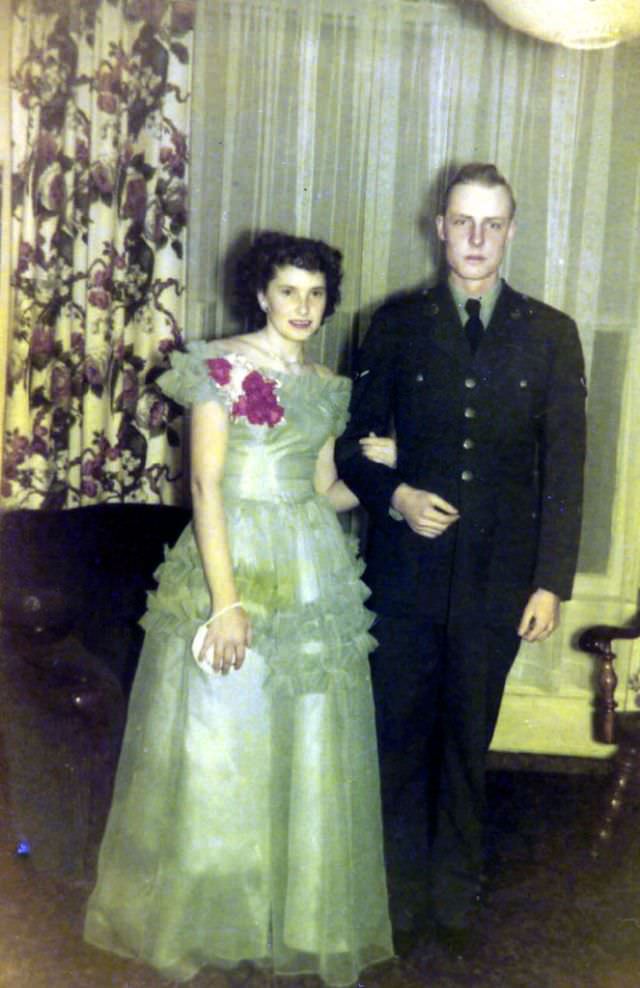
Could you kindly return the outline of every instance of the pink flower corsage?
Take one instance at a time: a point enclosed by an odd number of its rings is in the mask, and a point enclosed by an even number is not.
[[[220,357],[207,360],[208,371],[209,375],[219,386],[224,387],[230,383],[231,377],[232,366],[229,360]]]
[[[230,402],[231,414],[234,419],[245,418],[253,425],[267,425],[270,429],[284,419],[284,409],[279,403],[276,392],[279,385],[277,381],[266,377],[239,358],[235,357],[233,362],[223,356],[206,360],[209,375],[221,389],[226,391]]]

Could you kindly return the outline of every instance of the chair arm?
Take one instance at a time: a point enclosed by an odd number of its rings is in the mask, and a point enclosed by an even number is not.
[[[612,648],[612,641],[623,639],[634,639],[640,636],[640,627],[623,627],[600,625],[587,628],[580,636],[578,643],[581,650],[597,658],[601,662],[598,678],[599,693],[598,702],[599,722],[597,728],[598,740],[608,744],[615,744],[615,711],[618,705],[615,699],[615,691],[618,681],[614,666],[616,655]]]

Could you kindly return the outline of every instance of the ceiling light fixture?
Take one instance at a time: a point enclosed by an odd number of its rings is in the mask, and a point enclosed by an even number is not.
[[[512,27],[546,41],[577,49],[599,49],[611,47],[619,43],[640,36],[640,0],[483,0],[495,15]]]

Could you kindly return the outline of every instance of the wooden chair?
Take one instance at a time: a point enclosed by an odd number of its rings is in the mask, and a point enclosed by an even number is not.
[[[640,614],[626,627],[619,627],[602,625],[590,627],[581,634],[578,644],[581,650],[595,657],[600,663],[598,678],[598,695],[595,706],[594,733],[597,740],[607,744],[618,744],[618,749],[614,761],[612,774],[604,806],[590,850],[592,859],[599,859],[609,846],[613,832],[623,809],[629,802],[632,795],[640,791],[640,709],[636,712],[616,712],[618,705],[615,699],[615,692],[618,680],[614,665],[616,654],[611,647],[615,640],[640,638]]]

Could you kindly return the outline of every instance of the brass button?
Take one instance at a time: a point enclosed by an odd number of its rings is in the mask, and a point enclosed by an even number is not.
[[[528,382],[526,379],[522,379],[521,381],[520,379],[519,385],[521,389],[524,389],[528,387]]]
[[[464,382],[465,386],[467,389],[471,389],[475,388],[477,383],[476,381],[477,380],[472,377],[467,377]]]
[[[420,383],[424,381],[424,376],[421,372],[416,375],[416,381]]]
[[[462,445],[465,450],[470,450],[474,448],[474,441],[470,438],[465,438]]]
[[[461,474],[461,479],[466,482],[469,482],[473,480],[474,476],[473,472],[469,470],[464,470]]]
[[[467,419],[474,419],[477,414],[474,408],[469,406],[465,408],[464,413],[464,417]]]

